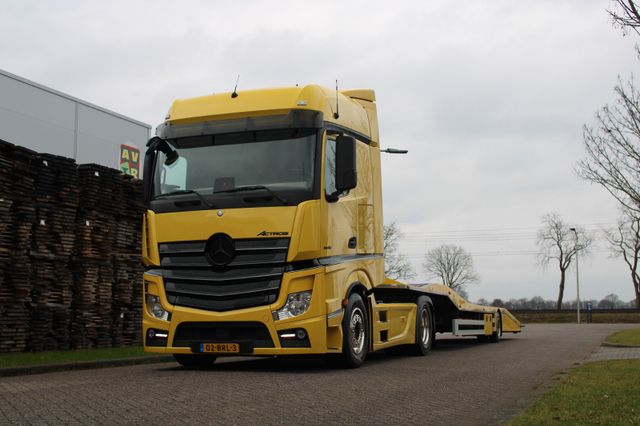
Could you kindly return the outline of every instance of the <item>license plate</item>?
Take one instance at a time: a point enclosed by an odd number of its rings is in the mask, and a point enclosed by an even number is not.
[[[201,343],[200,346],[200,352],[205,353],[240,353],[240,345],[236,343]]]

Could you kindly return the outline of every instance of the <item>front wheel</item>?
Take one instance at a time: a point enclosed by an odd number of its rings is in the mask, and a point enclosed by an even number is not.
[[[369,327],[367,311],[362,297],[358,294],[354,293],[349,298],[342,325],[343,333],[343,347],[341,356],[342,366],[349,368],[357,368],[363,364],[368,353],[369,347]]]
[[[217,358],[215,355],[206,355],[178,354],[174,354],[174,359],[181,365],[186,368],[193,369],[206,369],[212,367],[214,363]]]

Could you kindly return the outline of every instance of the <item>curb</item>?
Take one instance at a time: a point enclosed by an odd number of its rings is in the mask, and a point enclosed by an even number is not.
[[[627,348],[640,348],[640,345],[629,344],[615,343],[605,342],[607,341],[603,342],[602,342],[601,346],[608,347]]]
[[[169,362],[174,361],[173,356],[149,356],[104,360],[76,362],[72,363],[51,364],[16,367],[0,368],[0,377],[6,377],[39,374],[54,372],[105,368],[146,364]]]

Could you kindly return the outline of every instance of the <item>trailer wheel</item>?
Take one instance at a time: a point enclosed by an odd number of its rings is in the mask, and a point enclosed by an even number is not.
[[[351,368],[357,368],[363,364],[368,352],[369,346],[369,325],[367,311],[364,302],[359,294],[355,293],[349,297],[342,325],[343,331],[343,346],[341,358],[341,363],[344,367]]]
[[[193,369],[203,369],[210,368],[214,363],[218,356],[212,355],[203,355],[181,354],[174,354],[174,359],[181,365],[186,368]]]
[[[422,356],[427,354],[432,348],[434,340],[434,335],[433,318],[431,306],[425,299],[419,298],[417,302],[416,331],[416,342],[414,346],[414,351],[416,355]]]
[[[493,343],[498,343],[500,340],[502,336],[502,325],[501,316],[499,313],[497,319],[496,331],[494,331],[490,337],[490,341]]]

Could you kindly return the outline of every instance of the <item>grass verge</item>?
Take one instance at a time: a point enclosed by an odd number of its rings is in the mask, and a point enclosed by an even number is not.
[[[155,354],[145,354],[142,347],[126,347],[124,348],[86,349],[77,350],[55,351],[46,351],[34,353],[27,352],[19,353],[0,354],[0,368],[17,367],[23,367],[50,364],[63,364],[90,361],[107,360],[138,357]]]
[[[618,332],[610,336],[606,340],[606,342],[614,344],[631,345],[640,345],[640,328],[633,329],[629,329]]]
[[[617,360],[585,364],[573,370],[554,388],[543,396],[518,417],[509,424],[513,425],[568,424],[574,425],[601,424],[640,424],[640,406],[637,402],[640,398],[640,360]]]

